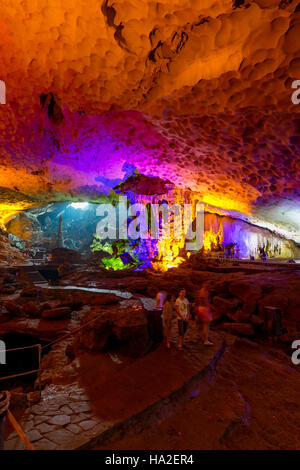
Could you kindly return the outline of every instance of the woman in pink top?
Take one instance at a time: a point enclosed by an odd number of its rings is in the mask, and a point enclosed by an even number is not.
[[[214,345],[208,338],[210,322],[212,321],[212,316],[209,303],[209,295],[207,287],[209,283],[205,282],[199,291],[196,296],[195,315],[198,322],[203,324],[203,337],[204,345],[209,346]]]

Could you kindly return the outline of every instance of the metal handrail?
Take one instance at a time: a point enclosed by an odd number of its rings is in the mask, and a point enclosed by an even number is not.
[[[23,350],[36,347],[38,348],[38,354],[39,368],[35,370],[25,372],[4,377],[0,377],[0,381],[7,380],[18,377],[29,375],[34,373],[38,373],[38,374],[39,391],[41,395],[41,374],[42,370],[41,365],[42,347],[41,344],[37,344],[35,345],[17,348],[6,350],[0,350],[0,352],[7,352],[14,351]]]
[[[0,450],[4,450],[4,436],[6,416],[7,416],[10,422],[21,439],[25,446],[27,450],[36,450],[24,432],[22,428],[13,415],[9,409],[11,393],[5,390],[2,395],[6,397],[0,401],[0,408],[1,428]]]

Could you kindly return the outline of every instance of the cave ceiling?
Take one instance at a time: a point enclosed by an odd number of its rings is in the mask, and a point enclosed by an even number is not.
[[[241,213],[247,220],[275,227],[300,242],[300,106],[292,102],[293,82],[300,79],[300,2],[287,0],[162,0],[158,2],[143,0],[25,0],[18,2],[11,0],[0,0],[0,78],[6,84],[6,104],[0,105],[0,212],[8,206],[26,208],[37,203],[76,198],[95,199],[98,194],[106,194],[136,170],[143,175],[159,178],[182,189],[196,191],[205,202],[233,213]]]

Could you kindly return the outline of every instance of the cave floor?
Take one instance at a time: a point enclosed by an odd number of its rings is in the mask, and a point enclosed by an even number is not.
[[[185,449],[220,450],[284,450],[300,448],[299,422],[299,399],[300,373],[289,366],[285,356],[274,350],[268,352],[248,339],[237,339],[232,345],[226,348],[224,353],[216,365],[212,379],[203,381],[198,394],[185,400],[180,408],[170,415],[142,430],[133,428],[130,432],[111,439],[101,445],[92,445],[93,449],[145,450],[160,449],[180,450]]]
[[[146,272],[110,273],[104,275],[89,265],[78,266],[74,272],[60,281],[60,287],[69,286],[122,291],[142,300],[145,308],[152,308],[151,289],[158,286],[176,294],[181,287],[186,287],[189,297],[206,278],[211,282],[216,322],[211,331],[214,348],[205,348],[199,339],[196,324],[192,321],[187,334],[185,351],[180,352],[175,348],[177,328],[173,327],[173,346],[170,352],[162,344],[146,355],[137,359],[124,356],[115,351],[98,353],[82,352],[70,363],[66,361],[65,350],[69,343],[67,339],[54,347],[49,357],[50,375],[44,374],[45,383],[49,383],[42,392],[42,402],[23,411],[20,421],[29,438],[37,449],[270,449],[300,449],[299,424],[300,375],[298,366],[293,366],[290,356],[291,338],[297,339],[300,325],[299,319],[300,266],[296,264],[229,263],[223,264],[210,261],[198,266],[189,265],[163,273]],[[289,335],[288,344],[270,346],[252,333],[249,339],[230,334],[223,329],[225,322],[231,321],[230,325],[247,325],[251,329],[251,317],[257,320],[264,306],[271,303],[284,307]],[[85,308],[64,319],[50,321],[32,318],[14,318],[1,324],[1,330],[43,335],[48,342],[75,329],[86,314]],[[24,448],[12,432],[6,442],[6,449]],[[222,299],[235,309],[235,299],[239,301],[238,311],[220,312]],[[252,312],[247,320],[236,320],[235,316],[243,317],[250,307]],[[13,300],[13,295],[0,298]],[[56,370],[53,364],[59,364],[61,369]]]
[[[213,373],[214,363],[221,357],[224,347],[224,334],[212,333],[214,346],[210,348],[205,347],[198,337],[198,329],[192,321],[186,336],[185,351],[179,352],[175,344],[169,352],[162,343],[156,349],[145,356],[137,359],[131,359],[110,353],[82,353],[76,360],[69,381],[66,374],[44,389],[40,403],[27,409],[19,422],[36,449],[67,449],[86,448],[106,441],[107,439],[133,428],[143,428],[153,421],[156,415],[172,413],[181,401],[182,397],[196,393],[200,382]],[[6,442],[6,449],[22,449],[23,445],[15,433],[11,433]],[[176,342],[177,330],[174,322],[172,342]]]

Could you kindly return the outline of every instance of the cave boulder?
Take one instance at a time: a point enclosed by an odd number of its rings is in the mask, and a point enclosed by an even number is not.
[[[121,301],[119,305],[114,305],[109,307],[105,306],[100,309],[94,310],[84,318],[83,323],[88,323],[86,327],[79,332],[75,340],[75,348],[79,347],[85,349],[92,351],[101,351],[105,349],[110,350],[117,349],[124,354],[135,357],[145,354],[151,345],[151,341],[148,334],[147,323],[143,306],[140,300],[134,299]]]
[[[258,307],[257,301],[249,298],[248,300],[244,302],[241,309],[243,314],[246,316],[246,315],[250,316],[257,313],[257,305]]]
[[[20,317],[24,316],[24,312],[23,308],[19,305],[11,301],[8,301],[4,303],[4,305],[6,309],[10,314],[13,317]]]
[[[236,297],[228,298],[223,297],[219,296],[215,296],[213,300],[213,304],[215,309],[220,311],[219,312],[222,314],[227,314],[227,312],[235,312],[239,305],[239,301]]]
[[[262,287],[259,282],[251,281],[248,279],[239,279],[241,280],[236,280],[229,283],[228,287],[230,292],[233,296],[238,298],[244,302],[253,301],[261,297],[262,293]]]
[[[15,288],[15,287],[7,285],[4,285],[1,289],[1,294],[4,295],[10,295],[14,294],[16,289]]]
[[[20,213],[10,220],[6,225],[7,230],[9,234],[13,234],[21,240],[27,240],[31,241],[34,240],[38,240],[41,227],[37,219],[34,215],[27,213]]]
[[[30,286],[27,286],[21,291],[20,296],[23,297],[36,297],[40,292],[41,294],[41,289],[31,285],[32,286],[28,285]]]
[[[45,303],[40,304],[40,311],[42,312],[46,310],[52,310],[50,309],[54,307],[48,302],[43,302]]]
[[[244,313],[243,310],[239,310],[236,314],[234,321],[237,323],[248,323],[250,321],[250,317],[249,313]]]
[[[39,317],[41,312],[40,313],[40,308],[32,301],[26,302],[28,303],[23,304],[23,309],[26,315],[27,315],[30,317]]]
[[[3,278],[3,285],[10,285],[15,283],[16,281],[16,277],[14,275],[10,274],[6,274]]]
[[[257,315],[252,315],[250,319],[251,324],[255,327],[262,327],[264,324],[264,320],[260,317]]]
[[[0,313],[0,323],[4,323],[9,322],[11,318],[11,314],[7,311],[1,312]]]
[[[9,240],[6,232],[3,232],[0,228],[0,261],[1,265],[6,265],[10,266],[14,264],[22,264],[28,262],[28,256],[22,251],[12,245]]]
[[[50,320],[51,319],[57,319],[62,318],[70,314],[71,313],[71,309],[68,307],[57,307],[59,308],[55,308],[48,310],[44,310],[42,313],[42,318]]]

